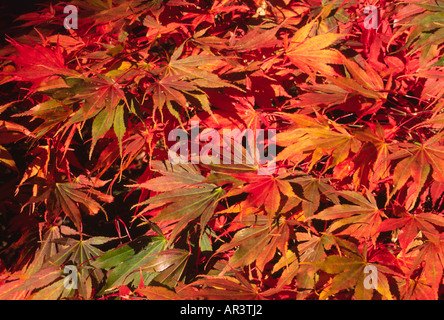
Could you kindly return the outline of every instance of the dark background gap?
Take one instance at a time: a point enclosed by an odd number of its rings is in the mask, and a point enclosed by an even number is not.
[[[26,22],[24,21],[13,21],[18,17],[23,14],[35,12],[42,8],[44,4],[56,3],[61,1],[47,0],[24,0],[26,1],[18,0],[0,0],[0,35],[1,39],[0,46],[6,44],[5,37],[7,35],[13,38],[13,36],[19,33],[21,29],[17,28],[17,27]]]

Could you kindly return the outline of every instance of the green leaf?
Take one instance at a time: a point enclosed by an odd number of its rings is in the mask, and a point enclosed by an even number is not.
[[[113,124],[114,116],[114,112],[109,112],[108,109],[104,109],[94,118],[92,128],[92,142],[89,157],[91,160],[92,153],[95,146],[98,140],[108,132],[111,128]]]
[[[200,249],[202,252],[207,251],[212,252],[213,250],[211,242],[211,230],[208,228],[206,228],[204,232],[201,235],[199,239],[199,245]]]
[[[95,260],[92,265],[98,268],[109,269],[118,265],[134,255],[139,252],[150,246],[153,241],[160,240],[164,238],[162,237],[154,238],[146,236],[142,236],[124,245],[114,249],[109,250]]]
[[[111,289],[122,285],[126,285],[133,281],[134,279],[131,274],[140,270],[138,269],[143,267],[156,258],[156,254],[160,252],[164,249],[166,243],[166,239],[162,237],[153,237],[147,246],[139,252],[119,264],[114,268],[110,272],[106,281],[106,284],[102,290],[101,293],[108,289]]]
[[[119,142],[119,147],[120,155],[122,158],[122,140],[124,135],[126,131],[126,127],[124,117],[124,106],[123,104],[119,104],[116,108],[114,116],[113,125],[113,129],[117,137]]]
[[[364,264],[363,260],[360,261],[350,257],[342,256],[332,255],[327,257],[324,261],[314,264],[324,271],[330,274],[337,274],[349,269],[358,267]]]
[[[147,200],[134,206],[134,207],[148,205],[137,215],[140,216],[151,210],[166,206],[160,213],[151,219],[152,222],[170,221],[180,219],[175,226],[171,234],[168,245],[172,243],[182,230],[192,221],[200,217],[200,226],[202,234],[217,205],[219,200],[225,193],[223,189],[213,184],[203,183],[204,179],[193,165],[171,165],[164,166],[160,161],[155,162],[156,169],[165,175],[164,176],[152,179],[142,184],[133,186],[138,186],[159,191],[164,190],[166,191],[151,197]],[[167,181],[173,184],[172,189],[161,185],[161,183]]]
[[[86,264],[90,265],[91,260],[103,254],[103,252],[95,246],[103,244],[107,242],[115,239],[116,238],[96,237],[100,239],[92,238],[85,240],[77,240],[70,238],[65,238],[53,240],[53,242],[60,244],[66,248],[60,251],[60,252],[49,259],[51,264],[60,266],[64,264],[69,261],[80,267]]]
[[[444,54],[437,62],[432,65],[432,67],[440,67],[444,65]]]

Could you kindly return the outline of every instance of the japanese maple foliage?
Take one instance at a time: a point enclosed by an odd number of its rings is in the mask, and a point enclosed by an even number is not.
[[[444,2],[429,0],[394,1],[246,0],[190,1],[180,0],[76,0],[48,5],[19,17],[22,36],[6,37],[8,44],[0,49],[0,216],[1,220],[0,299],[389,299],[438,299],[443,297],[444,237],[444,33]],[[198,123],[200,134],[217,131],[221,136],[225,129],[275,130],[277,147],[272,175],[257,174],[260,163],[217,164],[192,161],[178,165],[169,161],[168,152],[175,142],[168,136],[175,128],[192,132],[192,123]],[[65,29],[65,5],[78,7],[78,29]],[[75,266],[78,273],[78,288],[66,287],[66,266]],[[376,269],[376,286],[368,288],[368,266]],[[369,6],[376,9],[369,25]]]

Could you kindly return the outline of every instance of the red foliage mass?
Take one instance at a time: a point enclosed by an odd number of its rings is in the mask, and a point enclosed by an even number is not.
[[[443,2],[427,0],[404,1],[220,0],[216,1],[74,0],[69,3],[78,8],[78,29],[64,29],[64,4],[54,4],[21,16],[23,36],[16,36],[0,49],[0,84],[1,92],[0,121],[0,219],[0,299],[126,298],[169,299],[440,299],[443,291],[444,243],[444,167]],[[270,135],[257,140],[261,149],[267,147],[276,169],[268,175],[258,174],[263,163],[246,162],[248,145],[237,144],[241,162],[232,164],[203,161],[190,154],[186,164],[170,163],[167,151],[176,143],[168,136],[173,130],[193,136],[191,121],[199,122],[200,141],[190,143],[201,151],[210,146],[208,136],[222,136],[225,130],[276,131],[276,155],[272,152]],[[64,266],[75,266],[77,288],[67,286]]]

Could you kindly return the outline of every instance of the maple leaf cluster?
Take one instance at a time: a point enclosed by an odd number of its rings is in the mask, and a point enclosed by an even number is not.
[[[438,299],[443,297],[444,237],[444,69],[443,1],[421,0],[408,1],[232,0],[200,1],[172,0],[71,0],[20,16],[22,36],[6,37],[7,44],[0,49],[0,228],[0,299],[384,299]],[[193,121],[202,135],[210,129],[223,135],[224,130],[276,130],[275,171],[267,175],[258,174],[259,163],[171,163],[167,153],[176,141],[169,140],[169,133],[178,128],[191,135]],[[64,28],[65,4],[78,7],[78,28]],[[66,266],[75,266],[78,286],[66,287]],[[265,148],[270,138],[264,137],[261,145]],[[376,9],[370,17],[368,6]]]

